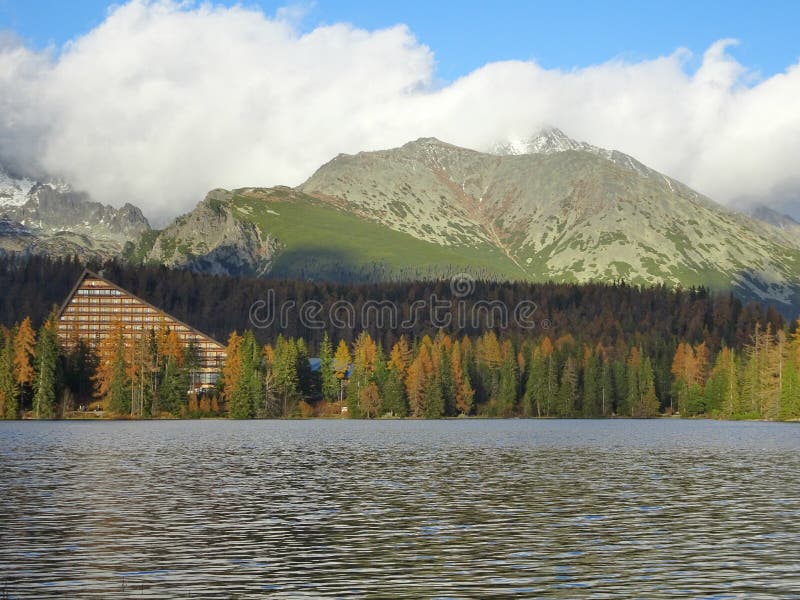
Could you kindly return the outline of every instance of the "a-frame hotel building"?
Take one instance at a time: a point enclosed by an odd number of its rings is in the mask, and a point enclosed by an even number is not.
[[[198,386],[213,384],[221,370],[226,355],[224,346],[216,340],[179,320],[99,275],[86,269],[59,310],[58,317],[58,333],[60,341],[66,348],[83,339],[90,347],[96,347],[116,323],[121,322],[124,326],[125,335],[130,339],[165,326],[176,333],[185,347],[194,344],[199,358],[198,368],[192,375],[193,385]]]

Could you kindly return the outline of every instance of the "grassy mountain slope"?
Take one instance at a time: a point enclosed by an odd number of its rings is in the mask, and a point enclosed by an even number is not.
[[[529,280],[608,281],[621,278],[640,284],[705,285],[718,289],[735,289],[742,297],[776,301],[785,304],[796,303],[800,270],[800,242],[768,225],[728,210],[680,183],[620,153],[568,149],[530,154],[504,155],[485,154],[427,138],[390,150],[340,156],[322,167],[299,189],[320,199],[388,227],[452,247],[469,246],[479,240],[499,247]]]
[[[474,247],[447,247],[428,242],[349,213],[289,188],[246,188],[232,191],[215,190],[190,214],[179,218],[168,227],[130,252],[128,257],[205,271],[244,274],[266,274],[275,277],[290,277],[339,281],[373,281],[418,278],[443,277],[463,271],[491,279],[522,279],[517,268],[499,249],[489,244],[479,244]],[[238,259],[235,265],[230,259],[233,255]]]
[[[349,278],[348,271],[356,279],[369,280],[374,279],[440,276],[471,269],[492,278],[519,279],[512,263],[496,248],[488,244],[479,244],[473,247],[449,247],[437,245],[385,227],[317,201],[301,193],[286,189],[248,189],[234,192],[232,206],[240,219],[256,224],[262,232],[268,232],[280,243],[280,251],[275,258],[270,273],[274,276],[296,276],[314,278]]]
[[[792,232],[726,209],[678,182],[621,153],[571,141],[560,133],[556,138],[531,140],[520,152],[488,154],[424,138],[395,149],[339,156],[323,166],[297,190],[285,187],[214,190],[194,210],[158,233],[148,233],[128,253],[129,258],[210,272],[347,281],[367,281],[441,277],[462,271],[486,279],[573,282],[625,280],[635,284],[703,285],[719,290],[732,290],[745,299],[767,300],[790,308],[800,299],[800,242]]]

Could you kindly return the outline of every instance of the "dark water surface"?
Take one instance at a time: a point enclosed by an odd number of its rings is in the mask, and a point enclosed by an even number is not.
[[[684,598],[800,598],[800,424],[663,420],[641,421],[317,421],[35,422],[0,422],[0,598],[253,598],[267,595],[289,597],[439,597]]]

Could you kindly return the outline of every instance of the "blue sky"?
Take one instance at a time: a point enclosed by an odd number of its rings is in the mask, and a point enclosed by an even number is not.
[[[618,57],[633,62],[669,54],[679,47],[687,47],[695,54],[694,65],[699,65],[701,53],[719,38],[737,38],[741,43],[729,51],[741,63],[765,77],[781,72],[800,58],[797,30],[800,19],[800,1],[776,1],[706,0],[686,2],[596,1],[546,2],[495,0],[488,2],[437,2],[413,0],[361,1],[320,1],[295,4],[307,11],[300,28],[309,30],[320,24],[347,22],[370,30],[405,23],[415,36],[435,53],[438,79],[451,81],[489,62],[509,59],[534,60],[546,68],[570,69],[599,63]],[[92,29],[104,20],[109,2],[102,0],[0,0],[0,29],[14,30],[28,45],[37,48],[61,44]],[[257,6],[270,15],[288,3],[277,1],[245,1],[237,3],[248,7]],[[214,4],[237,4],[227,1]]]

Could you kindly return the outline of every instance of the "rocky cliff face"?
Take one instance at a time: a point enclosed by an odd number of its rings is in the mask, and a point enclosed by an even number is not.
[[[51,182],[36,182],[22,178],[14,178],[0,170],[0,222],[5,223],[0,229],[0,249],[19,252],[40,253],[52,255],[78,255],[86,258],[95,257],[106,258],[118,255],[126,243],[137,240],[151,228],[139,208],[128,204],[118,209],[94,201],[86,194],[72,191],[66,184]]]
[[[7,208],[5,214],[15,218],[24,225],[47,231],[81,231],[89,234],[94,233],[126,241],[136,239],[151,228],[139,209],[129,203],[118,209],[93,201],[85,194],[59,190],[47,184],[36,184],[29,193],[27,202],[19,207]]]
[[[135,251],[144,261],[154,261],[170,266],[221,274],[252,275],[262,275],[268,272],[274,255],[279,247],[277,241],[268,235],[263,235],[254,224],[237,218],[231,206],[232,192],[224,190],[212,190],[192,212],[177,219],[149,242],[145,239]]]

